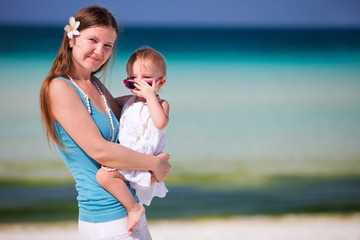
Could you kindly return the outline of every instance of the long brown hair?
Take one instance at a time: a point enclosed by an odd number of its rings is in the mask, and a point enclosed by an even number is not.
[[[63,145],[56,134],[55,126],[53,121],[54,119],[50,102],[49,93],[49,87],[52,80],[57,77],[64,77],[73,70],[73,63],[70,45],[65,31],[59,52],[55,59],[50,71],[46,77],[40,89],[40,105],[42,121],[45,128],[47,140],[50,144],[51,139],[59,146],[63,149]],[[80,21],[80,25],[77,30],[80,32],[85,29],[96,26],[105,26],[114,28],[117,35],[120,34],[116,20],[112,14],[106,9],[97,5],[93,5],[80,10],[74,17],[76,21]],[[105,70],[110,60],[111,56],[101,67],[94,72],[95,73]],[[114,60],[116,51],[116,43],[115,41],[112,56]]]

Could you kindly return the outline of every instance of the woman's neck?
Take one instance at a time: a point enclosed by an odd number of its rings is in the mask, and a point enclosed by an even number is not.
[[[80,80],[90,80],[91,78],[92,72],[88,71],[84,71],[84,70],[82,71],[75,68],[74,70],[69,73],[69,74],[73,79]]]

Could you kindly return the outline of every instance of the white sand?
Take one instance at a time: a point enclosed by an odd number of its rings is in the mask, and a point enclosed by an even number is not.
[[[178,221],[174,220],[150,221],[149,226],[154,240],[178,240],[204,239],[208,240],[217,239],[265,240],[345,240],[360,240],[360,214],[352,214],[350,215],[290,215],[279,217],[254,216],[250,217],[239,217],[228,219],[194,220]],[[26,240],[30,239],[43,240],[61,240],[78,239],[76,222],[65,222],[67,223],[17,224],[0,224],[0,240]]]

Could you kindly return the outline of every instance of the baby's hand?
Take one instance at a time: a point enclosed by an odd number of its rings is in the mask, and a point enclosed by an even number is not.
[[[146,99],[146,100],[151,97],[156,97],[156,85],[154,81],[151,87],[145,80],[141,79],[138,80],[137,79],[135,85],[138,90],[132,90],[134,94],[135,93],[140,97],[142,97]]]

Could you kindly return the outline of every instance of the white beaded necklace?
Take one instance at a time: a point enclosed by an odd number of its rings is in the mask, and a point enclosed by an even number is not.
[[[136,98],[135,94],[129,101],[120,119],[119,133],[124,124],[126,116],[126,113],[130,105],[131,105],[135,102]],[[148,122],[150,118],[150,113],[146,120],[142,125],[142,127],[139,132],[135,138],[135,142],[134,142],[132,147],[134,147],[136,144],[140,139],[147,127]]]
[[[112,135],[110,141],[113,141],[115,132],[114,124],[113,121],[110,108],[109,107],[107,101],[103,92],[96,82],[91,78],[91,82],[95,85],[99,92],[103,100],[106,112],[108,114],[110,121],[110,122],[112,129]],[[90,114],[91,114],[92,111],[91,111],[89,98],[87,94],[85,94],[83,90],[78,86],[72,78],[68,75],[68,77],[70,80],[74,85],[83,95],[86,100],[87,104],[87,109]]]

